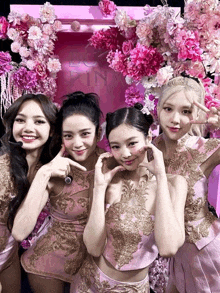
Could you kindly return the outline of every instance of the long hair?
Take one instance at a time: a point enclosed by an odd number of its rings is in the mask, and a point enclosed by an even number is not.
[[[13,224],[15,215],[21,203],[25,197],[29,189],[30,184],[27,178],[28,169],[28,165],[26,159],[26,154],[25,150],[21,148],[21,143],[14,140],[13,133],[13,126],[15,118],[22,104],[27,101],[34,101],[38,103],[41,107],[44,114],[50,124],[50,130],[52,134],[55,129],[56,112],[57,112],[56,106],[53,103],[49,98],[41,94],[33,95],[35,94],[26,94],[17,99],[9,108],[3,117],[3,123],[5,127],[6,132],[1,139],[2,147],[2,152],[8,153],[10,161],[10,170],[13,182],[15,187],[16,195],[11,201],[9,205],[8,227],[11,231]],[[50,137],[43,147],[40,158],[40,163],[44,164],[50,161],[52,157],[49,147],[51,138]]]
[[[56,126],[56,132],[53,138],[52,143],[52,151],[54,156],[59,152],[61,147],[62,141],[62,127],[63,123],[66,118],[75,114],[81,114],[88,118],[96,127],[96,136],[98,134],[102,112],[99,106],[99,96],[94,93],[84,93],[80,91],[77,91],[70,94],[66,95],[62,105],[57,115]]]

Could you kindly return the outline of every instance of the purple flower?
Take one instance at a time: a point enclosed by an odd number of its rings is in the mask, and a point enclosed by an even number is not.
[[[9,24],[4,16],[0,17],[0,39],[6,39],[7,37],[7,31]]]
[[[136,87],[132,86],[130,86],[127,90],[126,88],[125,95],[125,103],[129,106],[133,106],[137,103],[142,103],[144,99],[144,95],[140,93],[140,92]]]
[[[28,71],[25,67],[21,67],[15,72],[14,72],[13,76],[14,82],[19,88],[24,90],[28,90],[28,91],[36,87],[37,83],[37,76],[36,72],[32,71]]]
[[[12,68],[12,65],[10,65],[11,59],[11,55],[7,52],[0,52],[0,76],[4,74],[5,72],[9,72]]]

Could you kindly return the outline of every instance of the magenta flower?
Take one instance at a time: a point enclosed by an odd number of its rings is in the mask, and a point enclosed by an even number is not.
[[[1,16],[0,19],[0,39],[6,39],[7,37],[7,30],[9,26],[9,24],[4,16]]]
[[[33,71],[29,71],[24,67],[20,67],[18,70],[13,73],[13,80],[15,85],[17,85],[20,89],[27,90],[29,91],[35,87],[36,87],[37,83],[37,74]]]
[[[158,52],[156,48],[150,46],[150,47],[145,46],[140,44],[141,43],[137,43],[136,47],[130,52],[130,61],[128,61],[127,72],[128,70],[128,75],[132,77],[135,81],[139,81],[145,76],[151,76],[157,73],[157,72],[161,67],[163,62],[163,58],[161,54]]]
[[[140,92],[136,87],[132,86],[130,86],[130,87],[126,89],[125,94],[125,103],[130,107],[134,106],[137,103],[142,103],[144,100],[144,95],[140,93]]]
[[[134,48],[134,45],[132,41],[130,40],[123,42],[122,47],[122,51],[124,55],[129,55],[130,51]]]
[[[107,0],[101,0],[99,3],[99,8],[100,8],[103,15],[106,16],[110,15],[114,15],[114,13],[117,7],[113,1]]]
[[[12,69],[12,65],[10,64],[11,60],[11,55],[7,52],[0,52],[0,76],[7,72],[8,72]]]
[[[177,40],[178,44],[177,46],[179,51],[178,54],[178,59],[181,60],[185,60],[190,59],[193,61],[202,61],[201,54],[202,56],[203,51],[200,47],[199,42],[199,35],[197,31],[191,32],[193,31],[190,31],[180,30],[178,37],[177,35]]]
[[[120,48],[123,41],[124,40],[120,33],[119,29],[115,27],[112,27],[104,31],[103,29],[99,31],[95,32],[89,40],[90,45],[97,49],[114,50],[118,49]]]
[[[205,98],[205,106],[209,109],[212,107],[220,108],[220,100],[216,99],[209,95],[206,95]]]
[[[110,65],[108,66],[111,68],[115,71],[117,72],[121,72],[124,76],[127,75],[127,57],[120,51],[116,50],[115,52],[111,51],[108,53],[107,57],[107,61]]]

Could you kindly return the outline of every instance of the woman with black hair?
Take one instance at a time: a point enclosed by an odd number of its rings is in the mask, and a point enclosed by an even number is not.
[[[95,168],[94,187],[90,213],[84,232],[84,239],[89,255],[78,272],[75,282],[71,286],[71,293],[83,293],[118,292],[129,293],[133,292],[144,293],[150,292],[148,274],[148,267],[154,261],[158,254],[167,257],[174,255],[184,242],[185,237],[184,230],[184,207],[187,190],[186,180],[181,176],[176,175],[166,176],[162,153],[151,143],[151,137],[148,133],[150,125],[147,118],[138,108],[123,108],[107,114],[106,121],[106,135],[112,152],[100,155]],[[111,160],[115,159],[116,167],[113,167]]]
[[[28,274],[30,284],[34,292],[44,292],[63,293],[65,283],[69,283],[74,280],[74,276],[80,267],[86,255],[86,248],[83,242],[83,233],[88,215],[89,192],[92,190],[95,164],[101,151],[97,146],[100,131],[99,124],[101,113],[97,95],[92,93],[74,92],[66,97],[58,113],[56,124],[56,131],[54,135],[53,150],[54,154],[58,153],[50,163],[43,166],[39,169],[33,181],[30,189],[26,197],[15,218],[13,229],[13,234],[17,240],[23,240],[32,231],[39,213],[49,197],[50,203],[50,213],[51,219],[49,225],[44,229],[36,242],[21,256],[21,263],[24,269]]]
[[[3,118],[3,122],[6,129],[6,134],[1,138],[2,148],[1,146],[0,166],[1,170],[0,177],[0,183],[1,187],[0,194],[0,279],[4,293],[11,292],[15,293],[20,292],[20,267],[18,255],[18,247],[17,243],[10,233],[13,225],[15,215],[29,189],[31,183],[37,171],[43,164],[48,163],[51,159],[49,148],[51,137],[54,132],[54,128],[56,116],[56,107],[49,98],[40,94],[36,95],[30,94],[26,94],[17,99],[10,107],[5,114]]]

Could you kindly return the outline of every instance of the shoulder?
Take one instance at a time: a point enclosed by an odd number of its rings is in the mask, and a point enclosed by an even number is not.
[[[8,154],[4,154],[0,156],[0,163],[1,173],[5,172],[9,172],[10,168],[10,158]]]
[[[174,187],[182,185],[187,185],[187,180],[182,175],[168,174],[167,175],[167,179],[169,184]]]

